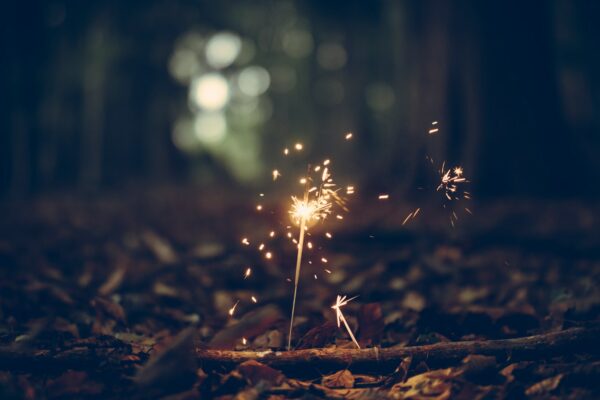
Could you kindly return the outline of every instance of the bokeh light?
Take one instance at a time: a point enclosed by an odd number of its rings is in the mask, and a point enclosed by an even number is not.
[[[312,34],[308,30],[300,29],[293,29],[284,33],[282,40],[282,45],[285,52],[290,56],[296,58],[303,58],[309,55],[312,51],[314,46]]]
[[[329,43],[324,43],[318,46],[317,51],[317,61],[321,68],[328,70],[336,70],[340,69],[344,67],[347,61],[347,54],[345,48],[341,44],[334,42],[327,42]]]
[[[221,32],[212,36],[208,41],[206,45],[205,52],[207,63],[211,66],[217,69],[226,68],[234,62],[240,53],[242,47],[242,43],[239,36],[230,32]]]
[[[373,83],[367,86],[365,92],[365,97],[367,105],[374,111],[383,112],[388,110],[394,105],[395,101],[395,95],[393,90],[390,85],[385,83],[379,82],[377,83]]]
[[[270,76],[267,70],[259,66],[251,66],[243,69],[240,73],[237,80],[240,91],[245,95],[253,97],[258,96],[266,92],[270,84]]]
[[[196,53],[190,49],[182,48],[184,49],[178,49],[174,52],[169,61],[169,65],[168,65],[170,74],[179,82],[183,84],[188,84],[193,77],[199,74],[201,67]]]
[[[194,131],[196,136],[201,143],[208,145],[217,144],[222,142],[226,135],[227,127],[227,122],[223,112],[201,112],[195,117],[194,126]]]
[[[221,109],[228,103],[230,96],[230,92],[228,83],[224,76],[219,73],[208,73],[193,80],[190,89],[190,98],[195,105],[200,108],[209,111],[216,111]]]

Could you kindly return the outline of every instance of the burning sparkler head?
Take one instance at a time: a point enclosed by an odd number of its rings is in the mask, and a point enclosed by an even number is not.
[[[315,223],[324,219],[331,213],[332,204],[322,196],[320,196],[315,199],[311,199],[307,200],[299,199],[292,195],[292,205],[289,212],[292,222],[298,226],[304,219],[306,227],[309,227],[315,224]]]

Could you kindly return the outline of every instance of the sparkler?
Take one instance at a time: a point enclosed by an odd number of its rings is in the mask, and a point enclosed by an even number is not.
[[[317,223],[321,223],[331,216],[340,221],[344,219],[343,213],[348,212],[345,196],[354,194],[356,186],[350,185],[339,189],[332,177],[330,159],[325,159],[321,163],[308,165],[306,173],[296,180],[303,188],[300,196],[291,196],[291,202],[287,213],[292,223],[283,224],[285,231],[273,230],[269,229],[263,241],[253,239],[252,244],[268,260],[274,259],[276,254],[270,247],[269,241],[279,238],[285,238],[294,244],[296,251],[295,269],[293,282],[294,286],[287,349],[291,349],[292,335],[301,269],[304,255],[309,254],[313,257],[322,248],[313,242],[314,238],[306,239],[310,235],[309,229]],[[283,149],[283,157],[290,157],[297,153],[301,153],[305,148],[304,143],[297,142]],[[260,193],[261,201],[254,207],[257,212],[267,214],[267,203],[265,203],[264,194]],[[282,181],[283,174],[280,169],[272,169],[271,176],[273,181]],[[328,259],[319,255],[317,259],[325,266],[329,266]],[[350,132],[346,132],[343,136],[346,142],[352,140],[354,135]],[[245,236],[242,240],[242,245],[251,246],[251,241]],[[244,274],[244,279],[249,278],[252,272],[249,267]],[[329,240],[334,236],[329,232],[325,232],[324,237]],[[237,302],[229,311],[230,316],[235,312]],[[250,299],[255,304],[258,300],[253,295]],[[331,274],[331,270],[324,268],[325,273]],[[294,235],[292,229],[298,229],[298,234]],[[313,260],[309,258],[308,263],[313,265]],[[317,274],[313,274],[314,279],[318,279]],[[286,178],[290,175],[285,172]],[[292,282],[291,278],[285,280]]]
[[[338,295],[335,304],[330,307],[336,311],[336,317],[338,328],[341,326],[340,322],[344,323],[346,329],[355,345],[360,349],[360,345],[358,343],[350,327],[341,310],[341,307],[345,306],[352,300],[356,298],[356,297],[351,298],[347,300],[347,296],[343,296]]]
[[[331,214],[334,204],[339,206],[346,212],[345,200],[339,194],[328,167],[330,160],[325,160],[322,166],[317,166],[313,170],[309,164],[307,177],[303,177],[300,181],[304,186],[304,192],[302,200],[292,195],[292,204],[289,213],[292,220],[295,224],[299,226],[299,236],[298,240],[294,284],[293,298],[288,338],[288,350],[291,349],[292,332],[300,273],[301,269],[305,235],[308,227],[317,222],[323,221]],[[322,171],[320,178],[320,182],[318,186],[313,186],[314,180],[311,173]],[[342,218],[341,215],[337,215],[338,220]],[[323,263],[328,261],[324,258],[322,258]],[[308,247],[312,248],[312,244]]]

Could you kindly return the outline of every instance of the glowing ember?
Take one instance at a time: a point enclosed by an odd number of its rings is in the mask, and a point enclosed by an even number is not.
[[[241,300],[237,300],[235,304],[229,309],[228,314],[231,316],[233,316],[236,309],[240,301]]]
[[[346,296],[342,296],[338,295],[335,304],[331,308],[336,311],[336,317],[338,328],[341,326],[340,322],[343,322],[352,340],[356,346],[360,349],[360,345],[359,345],[342,312],[341,307],[345,306],[352,300],[356,298],[356,297],[351,298],[347,300]]]

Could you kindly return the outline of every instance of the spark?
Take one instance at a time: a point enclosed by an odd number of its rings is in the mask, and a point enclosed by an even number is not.
[[[324,269],[325,272],[329,274],[333,273],[330,271],[332,270],[327,269]]]
[[[347,296],[343,296],[337,295],[336,303],[330,307],[336,311],[336,317],[338,328],[341,326],[341,322],[343,322],[352,340],[356,346],[360,349],[360,345],[359,345],[342,312],[341,307],[345,306],[352,300],[356,298],[356,297],[351,298],[347,300]]]
[[[431,135],[437,133],[439,130],[439,128],[433,128],[431,129],[427,132]]]
[[[323,165],[326,166],[330,164],[330,160],[329,159],[325,159],[327,160],[324,160]]]
[[[307,245],[308,248],[311,249],[313,248],[312,242],[308,242]]]
[[[317,280],[318,279],[316,274],[314,274],[314,279]]]
[[[236,309],[240,301],[241,300],[237,300],[235,304],[229,309],[228,314],[231,316],[233,316]]]
[[[251,296],[251,299],[253,303],[257,303],[257,298],[255,296]]]
[[[260,250],[258,251],[262,251],[265,247],[265,244],[263,243],[261,243],[258,248]]]
[[[321,257],[321,261],[324,263],[327,263],[329,261],[327,259],[323,257],[322,259]]]
[[[272,239],[275,235],[275,231],[271,231],[269,234],[269,235]]]
[[[303,144],[301,143],[296,143],[294,147],[295,149],[295,150],[299,151],[303,150]]]
[[[470,182],[463,175],[464,172],[462,167],[458,166],[445,170],[445,162],[444,162],[439,172],[441,177],[440,183],[436,190],[442,192],[449,201],[458,200],[462,196],[468,199],[470,198],[468,192],[461,192],[461,184]]]
[[[289,153],[289,149],[287,148],[286,147],[283,151],[284,155],[286,155],[286,157]]]
[[[330,239],[332,238],[332,237],[331,233],[327,232],[326,231],[325,236]]]
[[[277,178],[281,176],[280,172],[276,169],[272,171],[273,181],[277,180]]]
[[[347,194],[354,194],[354,186],[347,186],[346,191]]]
[[[299,183],[304,185],[305,184],[307,183],[307,179],[305,178],[301,178],[299,181]]]
[[[250,244],[247,238],[244,237],[241,242],[243,243],[241,244],[248,245]]]
[[[263,207],[262,208],[262,204],[261,206],[260,204],[256,206],[256,210],[259,211],[261,211]]]
[[[251,275],[252,271],[253,270],[249,267],[248,267],[245,272],[244,275],[244,279],[246,279]]]
[[[378,197],[379,200],[385,200],[389,199],[389,194],[380,194]]]
[[[242,344],[245,345],[247,344],[247,340],[244,336],[242,339]]]
[[[265,257],[267,259],[271,259],[272,257],[272,253],[270,252],[266,252]]]
[[[352,139],[353,135],[353,133],[349,132],[345,135],[345,139],[348,140]]]
[[[402,225],[405,225],[410,219],[414,219],[416,217],[420,210],[420,208],[417,208],[417,209],[410,213],[408,215],[404,220],[402,223]]]

